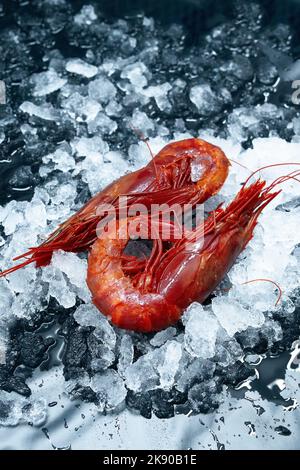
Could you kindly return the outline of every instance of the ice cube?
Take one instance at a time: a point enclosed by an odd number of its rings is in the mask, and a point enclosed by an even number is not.
[[[221,108],[221,102],[216,94],[214,93],[209,84],[203,84],[201,85],[197,85],[191,88],[189,97],[191,101],[196,107],[200,115],[205,116],[209,116],[218,112]]]
[[[118,371],[121,376],[124,377],[124,374],[128,366],[132,365],[134,354],[134,348],[131,336],[127,335],[129,334],[124,334],[124,336],[122,336],[120,345],[119,350]]]
[[[123,68],[123,69],[121,73],[121,78],[128,79],[136,90],[142,89],[143,88],[147,86],[147,79],[144,74],[147,72],[147,68],[144,63],[140,62],[135,62],[137,63],[130,64]]]
[[[80,325],[85,326],[94,326],[95,328],[94,334],[97,339],[101,341],[111,349],[114,349],[116,342],[116,335],[114,330],[106,318],[101,314],[97,308],[90,304],[81,304],[76,310],[74,314],[74,318]]]
[[[145,392],[145,391],[157,388],[159,383],[159,376],[157,368],[159,362],[160,348],[144,355],[139,358],[132,364],[126,368],[125,373],[126,384],[128,388],[136,392]]]
[[[122,107],[116,100],[112,99],[105,108],[105,112],[106,112],[108,116],[113,117],[120,117],[121,113],[123,108]]]
[[[151,350],[142,356],[132,364],[127,367],[124,374],[128,388],[136,392],[143,392],[161,387],[168,389],[173,385],[178,368],[182,352],[182,345],[177,341],[174,340],[166,342],[163,346],[152,351]]]
[[[31,76],[31,81],[34,85],[33,96],[44,96],[52,93],[60,89],[67,83],[67,79],[60,77],[55,70],[49,69],[48,71],[35,74]]]
[[[75,253],[65,252],[60,250],[55,252],[54,253],[52,259],[52,265],[58,268],[67,275],[71,283],[78,287],[83,287],[86,283],[86,277],[87,261],[78,257]]]
[[[199,304],[195,302],[188,309],[188,319],[185,328],[184,347],[193,357],[209,358],[213,357],[215,353],[215,347],[217,336],[219,329],[219,323],[215,316],[210,312],[206,310]]]
[[[27,101],[26,101],[21,104],[20,109],[21,111],[30,115],[30,116],[34,116],[47,121],[58,121],[60,118],[60,114],[58,110],[54,109],[52,105],[48,104],[46,105],[42,105],[38,106],[31,102]]]
[[[24,221],[24,216],[23,212],[13,211],[12,209],[12,211],[8,213],[6,217],[3,221],[2,224],[6,235],[10,235],[14,233],[17,227],[18,226],[22,225]],[[13,209],[14,204],[8,204],[8,207],[9,206]]]
[[[268,343],[268,347],[271,348],[273,344],[283,339],[283,332],[281,327],[279,323],[271,319],[269,319],[265,321],[265,322],[262,326],[260,331],[261,335],[267,339]]]
[[[124,175],[128,168],[128,164],[124,160],[119,152],[109,152],[104,155],[97,154],[91,154],[81,162],[82,174],[82,179],[87,183],[92,194],[95,194],[117,178]]]
[[[114,133],[117,130],[118,126],[116,122],[108,117],[105,113],[99,112],[89,124],[88,127],[88,131],[91,133],[95,133],[106,134],[110,135]]]
[[[246,309],[237,301],[224,296],[220,297],[217,297],[212,300],[212,307],[213,311],[221,325],[225,329],[229,336],[233,336],[237,332],[245,330],[250,326],[258,328],[262,326],[265,320],[263,313],[257,310],[251,309]]]
[[[138,110],[135,110],[133,113],[131,122],[133,127],[144,134],[144,136],[147,136],[148,131],[154,130],[154,124],[153,122],[145,113]]]
[[[172,88],[171,84],[167,82],[160,85],[153,86],[149,86],[149,87],[142,90],[142,93],[149,98],[153,97],[154,98],[159,109],[163,111],[171,108],[170,102],[168,98],[168,93]]]
[[[74,314],[74,318],[79,325],[84,326],[88,326],[101,327],[102,323],[101,317],[102,319],[102,317],[99,311],[96,307],[91,304],[83,304],[78,307],[77,308]],[[104,317],[104,322],[106,321]]]
[[[21,270],[11,273],[9,277],[9,284],[10,288],[13,292],[17,294],[22,293],[29,294],[37,277],[37,271],[35,267],[31,265],[26,268],[26,270]]]
[[[47,266],[42,270],[43,281],[49,283],[49,295],[53,297],[61,305],[65,308],[69,308],[73,307],[76,303],[76,296],[74,292],[72,292],[67,284],[66,280],[60,270],[51,266]]]
[[[164,389],[169,390],[173,386],[175,378],[179,365],[180,360],[182,355],[182,345],[174,340],[172,341],[168,341],[165,346],[164,352],[164,356],[162,356],[162,362],[158,365],[157,369],[159,373],[160,377],[160,387]]]
[[[143,142],[138,143],[140,144],[134,144],[130,145],[128,152],[129,157],[132,161],[137,170],[138,169],[148,164],[149,162],[151,157],[149,153],[149,151],[146,146]]]
[[[188,392],[188,400],[191,408],[194,412],[199,413],[206,413],[218,407],[219,402],[217,383],[214,379],[193,385]]]
[[[99,372],[105,370],[113,364],[115,360],[115,356],[114,351],[110,349],[108,345],[104,344],[99,340],[95,337],[94,332],[89,335],[87,343],[89,351],[91,355],[91,369],[95,372]]]
[[[75,23],[80,26],[88,26],[92,24],[98,18],[93,5],[84,5],[81,9],[79,13],[75,15],[74,20]]]
[[[82,121],[90,122],[94,120],[99,112],[102,108],[100,104],[95,100],[85,96],[83,96],[77,92],[75,92],[70,96],[63,101],[63,106],[67,111],[70,117],[75,120],[79,122],[84,122]]]
[[[52,162],[54,163],[54,169],[59,170],[63,172],[66,172],[74,169],[75,167],[75,161],[73,157],[66,151],[62,149],[58,149],[52,154],[50,154],[44,157],[43,158],[43,162],[47,165]]]
[[[155,347],[163,345],[167,341],[172,339],[176,334],[176,328],[172,327],[169,327],[157,333],[154,336],[150,341],[150,344]]]
[[[45,205],[42,201],[36,198],[32,199],[32,203],[27,206],[25,212],[25,218],[28,223],[32,227],[38,227],[45,228],[47,224],[47,217]]]
[[[86,62],[81,59],[74,58],[67,61],[66,65],[66,69],[68,72],[83,76],[87,78],[91,78],[95,76],[98,72],[98,68]]]
[[[5,426],[15,426],[21,423],[26,423],[35,426],[39,426],[45,422],[47,418],[47,413],[46,400],[42,399],[25,399],[13,392],[9,393],[0,390],[0,425]]]
[[[78,156],[92,156],[102,155],[108,152],[109,148],[108,143],[104,142],[102,138],[98,136],[92,137],[81,137],[80,139],[73,141],[72,145],[74,145],[75,150]]]
[[[87,265],[87,261],[78,257],[75,253],[68,253],[60,250],[55,252],[54,253],[52,259],[52,266],[53,266],[61,270],[67,277],[71,284],[77,288],[76,292],[79,297],[87,302],[90,300],[90,292],[87,287],[86,282]]]
[[[100,412],[107,411],[112,411],[123,403],[127,395],[127,391],[125,387],[124,382],[117,372],[111,369],[110,369],[102,373],[98,373],[93,376],[91,380],[91,385],[92,389],[96,392],[97,398],[99,402],[98,407]]]
[[[176,389],[182,392],[186,391],[195,381],[200,382],[204,382],[212,378],[214,374],[216,368],[216,364],[209,359],[197,358],[192,359],[191,356],[184,351],[182,357],[179,369],[177,374],[176,381]]]
[[[88,86],[88,93],[91,99],[96,101],[102,104],[106,104],[115,98],[117,92],[116,88],[110,80],[106,77],[102,76],[90,82]]]

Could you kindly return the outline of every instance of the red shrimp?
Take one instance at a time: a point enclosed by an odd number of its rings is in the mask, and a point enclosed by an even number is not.
[[[211,294],[251,239],[260,213],[277,195],[280,191],[272,191],[275,186],[284,181],[284,177],[266,187],[265,181],[259,180],[249,186],[244,185],[232,202],[224,209],[220,206],[197,228],[175,241],[170,239],[171,247],[166,247],[161,239],[154,240],[151,255],[145,260],[126,255],[124,251],[129,239],[127,227],[131,219],[120,220],[117,229],[117,238],[111,239],[109,231],[95,242],[89,255],[88,264],[87,283],[92,293],[93,302],[101,312],[110,318],[113,324],[121,328],[143,332],[157,331],[177,322],[184,310],[194,301],[203,302]],[[147,232],[147,225],[149,221],[139,218],[141,237]],[[199,244],[199,234],[202,234],[202,243]]]
[[[1,273],[0,278],[35,261],[37,266],[43,266],[49,264],[54,251],[60,249],[65,251],[78,252],[89,249],[96,240],[96,229],[103,215],[97,215],[97,210],[101,205],[109,204],[117,208],[120,196],[128,195],[128,209],[132,204],[143,203],[148,209],[153,203],[182,204],[192,204],[201,203],[219,191],[227,177],[230,163],[221,149],[203,140],[193,138],[167,144],[145,167],[132,173],[125,175],[109,185],[89,201],[76,213],[63,223],[38,247],[30,248],[28,252],[15,258],[15,261],[23,258],[27,258],[23,262]],[[193,182],[191,178],[191,165],[192,161],[201,166],[202,171],[198,181]]]

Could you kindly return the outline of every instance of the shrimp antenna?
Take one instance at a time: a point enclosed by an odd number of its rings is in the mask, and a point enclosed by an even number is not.
[[[136,128],[130,123],[129,124],[129,125],[138,138],[145,143],[148,149],[152,159],[155,171],[156,177],[158,180],[158,175],[156,166],[155,161],[155,157],[153,152],[148,141],[148,140],[147,136],[146,138],[142,131]]]
[[[259,168],[253,172],[251,174],[246,180],[243,184],[242,187],[245,187],[249,181],[254,175],[262,170],[274,167],[285,166],[293,165],[298,166],[300,166],[300,163],[296,162],[288,162],[284,163],[278,163],[264,166]]]
[[[243,285],[259,281],[273,283],[271,284],[275,285],[279,292],[277,300],[275,304],[276,307],[280,301],[282,297],[283,292],[279,284],[272,280],[267,278],[258,278],[256,279],[250,280],[242,283],[242,285]]]
[[[250,170],[249,168],[237,161],[227,157],[229,161],[235,164],[236,164],[252,173],[253,173],[253,170]]]

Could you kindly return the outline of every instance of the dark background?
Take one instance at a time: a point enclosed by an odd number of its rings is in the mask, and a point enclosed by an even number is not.
[[[189,39],[192,41],[197,41],[205,31],[220,23],[226,18],[230,18],[234,16],[234,6],[237,0],[102,0],[98,2],[104,15],[109,18],[123,18],[143,11],[147,15],[152,16],[162,22],[167,23],[179,22],[185,25],[189,32]],[[300,41],[300,0],[256,0],[256,2],[262,6],[264,11],[264,20],[268,23],[285,22],[289,23],[293,30],[295,47]],[[30,13],[30,9],[34,7],[30,0],[24,0],[20,1],[12,0],[2,0],[0,3],[3,7],[0,17],[0,27],[8,25],[15,15],[17,15],[19,6],[26,6],[26,11]],[[89,3],[85,0],[68,0],[68,3],[73,5],[76,9],[80,10],[81,6]],[[238,3],[247,5],[248,1],[241,1]],[[300,47],[298,44],[298,51],[300,54]]]

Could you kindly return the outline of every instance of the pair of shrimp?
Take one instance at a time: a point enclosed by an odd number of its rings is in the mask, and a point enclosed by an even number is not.
[[[232,266],[251,238],[260,213],[281,192],[272,190],[285,180],[297,176],[291,174],[275,181],[269,186],[259,180],[249,185],[247,181],[227,208],[219,207],[194,229],[187,232],[179,239],[173,238],[174,221],[169,222],[171,234],[169,240],[163,240],[160,235],[154,239],[150,256],[143,259],[124,253],[129,241],[128,223],[134,222],[138,225],[141,238],[148,238],[148,227],[151,217],[121,217],[117,211],[117,221],[97,238],[97,227],[102,216],[97,215],[97,208],[104,203],[109,203],[117,208],[119,197],[128,195],[128,209],[132,204],[141,203],[149,208],[156,203],[196,205],[205,201],[219,191],[227,177],[230,163],[220,148],[198,139],[188,139],[167,145],[153,159],[147,166],[133,173],[123,176],[89,201],[82,209],[63,224],[40,246],[29,250],[24,256],[29,257],[23,262],[0,274],[0,277],[35,261],[38,267],[50,263],[53,251],[59,249],[76,252],[89,249],[87,281],[94,303],[100,311],[111,319],[112,323],[122,328],[143,332],[157,331],[177,322],[186,307],[194,301],[203,302],[212,292]],[[191,170],[192,164],[197,164],[201,171],[197,180],[193,181]],[[161,227],[159,222],[156,231],[160,234]],[[198,242],[201,234],[202,243]]]

